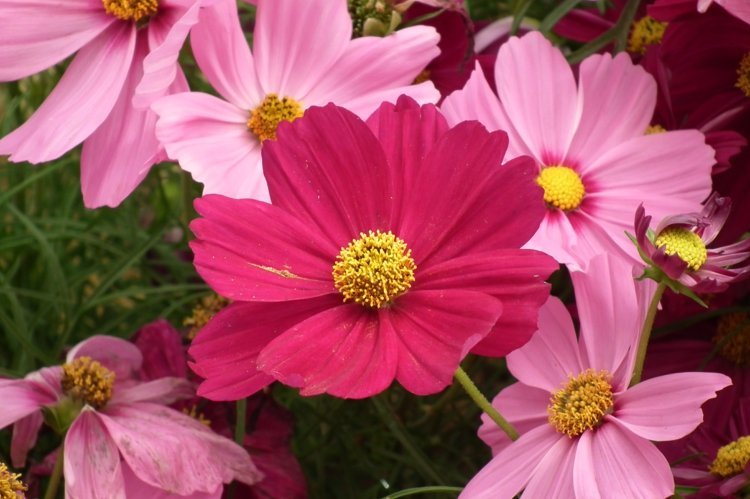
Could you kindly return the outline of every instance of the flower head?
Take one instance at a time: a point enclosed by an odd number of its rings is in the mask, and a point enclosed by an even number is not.
[[[0,499],[24,499],[27,488],[23,483],[19,474],[11,473],[4,462],[0,462]]]

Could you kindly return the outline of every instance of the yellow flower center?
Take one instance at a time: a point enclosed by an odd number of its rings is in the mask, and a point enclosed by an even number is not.
[[[28,488],[20,481],[21,475],[19,474],[11,473],[4,463],[0,462],[0,499],[21,499],[25,498],[24,492]]]
[[[372,308],[381,308],[391,303],[394,299],[408,290],[415,278],[416,265],[411,256],[411,251],[404,241],[389,231],[384,233],[379,231],[360,233],[360,237],[352,241],[340,251],[333,266],[333,278],[335,286],[344,298],[344,302],[352,300],[361,305]]]
[[[687,264],[689,268],[695,271],[699,270],[706,261],[707,257],[707,252],[705,244],[697,234],[687,229],[680,227],[668,227],[659,234],[655,240],[655,245],[660,248],[664,247],[664,252],[668,255],[676,255]]]
[[[187,338],[190,340],[194,339],[197,334],[215,315],[229,304],[229,300],[216,294],[212,294],[202,298],[200,302],[193,308],[190,316],[183,320],[183,325],[190,327],[187,333]]]
[[[745,467],[750,460],[750,436],[744,436],[720,448],[715,459],[709,467],[709,471],[713,474],[725,478],[733,476],[743,472]]]
[[[414,85],[422,83],[428,81],[430,81],[431,75],[431,71],[428,69],[423,69],[415,78],[413,82]]]
[[[205,416],[203,412],[199,412],[197,405],[193,405],[189,408],[183,408],[182,411],[185,415],[187,415],[196,420],[207,427],[211,427],[211,421]]]
[[[573,169],[563,166],[550,166],[542,169],[539,175],[536,179],[536,183],[544,189],[544,201],[551,207],[557,208],[566,211],[574,210],[579,207],[585,195],[585,189],[580,176]]]
[[[569,379],[561,389],[552,393],[547,411],[549,423],[559,432],[572,437],[578,436],[588,430],[592,430],[600,425],[605,415],[611,412],[614,402],[610,381],[611,377],[608,372],[604,370],[596,372],[592,369],[588,369],[575,377],[570,376]]]
[[[282,121],[287,121],[291,122],[303,116],[304,111],[300,103],[289,97],[284,97],[280,99],[277,94],[268,94],[260,105],[251,111],[251,115],[247,123],[248,128],[256,135],[261,142],[270,139],[276,139],[276,134],[278,126]]]
[[[106,12],[111,15],[123,21],[133,21],[138,22],[146,18],[153,16],[158,10],[158,0],[102,0]]]
[[[738,312],[725,315],[720,320],[712,340],[719,348],[719,352],[723,357],[740,366],[746,366],[750,361],[750,314],[742,312]]]
[[[103,408],[111,398],[115,377],[115,373],[111,371],[89,357],[80,357],[71,362],[63,364],[62,388],[64,393],[74,399],[79,400],[97,409]]]
[[[664,133],[667,131],[663,126],[657,124],[655,125],[648,126],[645,132],[646,135]]]
[[[646,16],[634,22],[631,30],[627,49],[630,53],[637,54],[644,54],[649,46],[660,43],[667,27],[668,23],[658,21],[649,16]]]
[[[750,51],[743,56],[741,60],[737,70],[738,79],[735,85],[738,88],[748,97],[750,97]]]

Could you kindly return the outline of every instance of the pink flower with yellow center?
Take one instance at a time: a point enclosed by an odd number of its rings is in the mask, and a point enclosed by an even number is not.
[[[688,130],[651,134],[646,134],[656,103],[656,87],[653,78],[631,61],[628,55],[592,55],[582,62],[578,72],[578,82],[561,52],[536,31],[519,38],[512,38],[500,48],[495,67],[498,95],[493,93],[480,69],[476,69],[464,89],[447,97],[441,107],[450,124],[475,118],[492,130],[500,129],[509,132],[509,156],[531,155],[537,162],[536,182],[544,189],[545,217],[538,231],[526,246],[544,251],[563,263],[583,267],[597,253],[612,253],[637,259],[636,250],[624,234],[631,226],[633,214],[640,203],[659,217],[675,213],[697,211],[711,189],[711,170],[715,155],[699,131]]]
[[[235,0],[218,0],[213,7],[202,10],[200,21],[190,36],[193,52],[202,71],[221,98],[198,92],[176,94],[157,101],[152,107],[159,116],[157,134],[168,154],[204,186],[204,194],[215,193],[237,198],[269,199],[268,188],[263,176],[261,150],[265,142],[275,139],[278,124],[300,118],[308,107],[333,102],[350,110],[364,119],[383,101],[395,102],[399,95],[406,94],[423,103],[436,103],[440,96],[432,83],[411,84],[420,72],[439,52],[437,45],[439,37],[433,27],[417,26],[400,30],[386,37],[365,36],[352,40],[352,23],[345,0],[316,1],[302,0],[262,0],[258,2],[252,53],[241,30]]]

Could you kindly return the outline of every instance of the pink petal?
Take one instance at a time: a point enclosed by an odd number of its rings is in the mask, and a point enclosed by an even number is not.
[[[131,340],[141,352],[144,360],[139,375],[141,380],[151,380],[171,376],[181,378],[187,378],[188,373],[185,349],[182,344],[182,334],[165,319],[158,319],[139,329]]]
[[[614,416],[626,428],[639,436],[652,441],[661,441],[674,440],[685,436],[697,427],[703,420],[702,403],[716,396],[716,392],[732,383],[731,379],[723,374],[696,372],[666,375],[644,381],[632,387],[617,397]]]
[[[3,409],[0,413],[0,429],[4,428],[40,410],[44,404],[49,403],[50,400],[42,394],[35,390],[33,386],[26,380],[0,380],[0,400],[3,400]]]
[[[220,0],[201,10],[199,22],[191,32],[191,45],[194,56],[201,70],[211,85],[227,100],[233,104],[248,111],[259,104],[263,98],[264,94],[257,80],[253,58],[241,27],[235,0]]]
[[[141,402],[132,404],[107,407],[106,414],[101,414],[100,418],[123,457],[138,478],[154,486],[179,495],[185,495],[196,492],[213,492],[221,483],[229,483],[235,478],[245,483],[251,484],[259,480],[260,476],[245,450],[230,440],[215,433],[197,420],[175,410],[159,405]]]
[[[134,378],[140,370],[143,360],[140,350],[132,343],[123,339],[111,336],[96,335],[87,339],[73,347],[67,354],[66,362],[71,362],[77,358],[87,356],[98,361],[105,367],[115,373],[117,380],[125,380]]]
[[[750,24],[750,6],[745,1],[741,0],[716,0],[716,3],[722,6],[730,13],[736,17],[742,20],[746,23]]]
[[[165,377],[155,380],[139,383],[132,386],[124,387],[115,391],[109,403],[116,404],[138,402],[157,402],[166,405],[171,404],[178,400],[190,398],[195,396],[195,391],[191,382],[184,378],[168,377]]]
[[[571,70],[562,53],[538,32],[530,32],[522,38],[511,37],[500,49],[495,67],[495,75],[499,96],[507,115],[517,131],[539,162],[547,164],[557,164],[564,157],[574,133],[577,119],[577,96],[576,83]]]
[[[307,94],[333,67],[347,49],[352,34],[352,25],[345,2],[310,2],[306,0],[265,0],[258,6],[254,36],[254,50],[258,79],[265,93],[275,93],[297,99]]]
[[[538,388],[549,393],[556,391],[567,380],[569,375],[576,375],[583,370],[578,348],[574,327],[569,313],[562,302],[555,297],[550,297],[544,305],[539,309],[539,330],[526,345],[508,355],[507,360],[509,371],[523,384]]]
[[[256,363],[258,355],[274,339],[289,329],[310,317],[340,304],[340,295],[330,295],[322,298],[274,303],[250,303],[236,302],[219,312],[198,334],[192,343],[189,352],[196,362],[191,366],[195,372],[206,380],[199,387],[198,394],[212,400],[237,400],[248,396],[265,387],[273,381],[273,377],[258,370]]]
[[[524,434],[492,459],[466,486],[459,497],[461,499],[470,499],[510,498],[515,496],[528,482],[542,459],[559,440],[568,438],[559,434],[549,425],[545,424]]]
[[[133,55],[135,44],[135,27],[126,23],[115,23],[80,50],[53,91],[27,122],[0,141],[0,155],[10,155],[10,160],[16,162],[26,161],[36,163],[55,159],[76,146],[94,132],[110,113],[124,84]]]
[[[313,231],[305,224],[277,207],[253,200],[236,200],[211,194],[195,201],[196,210],[204,217],[193,221],[190,226],[198,239],[190,243],[195,255],[194,265],[202,277],[220,294],[234,300],[277,301],[307,298],[335,293],[331,270],[339,249]]]
[[[577,440],[568,438],[560,438],[543,458],[531,477],[521,497],[535,498],[576,499],[576,495],[574,491],[573,474],[574,461],[577,449]]]
[[[14,468],[22,468],[26,466],[26,460],[29,450],[36,445],[38,434],[44,420],[41,412],[36,411],[21,419],[14,423],[11,444],[11,459]]]
[[[78,499],[96,499],[104,497],[115,499],[126,499],[118,449],[96,412],[85,408],[72,424],[65,437],[64,458],[64,473],[66,497]]]
[[[613,58],[608,54],[591,56],[582,62],[579,69],[580,88],[578,97],[581,108],[580,120],[567,155],[571,164],[578,164],[584,160],[590,161],[622,142],[631,138],[643,135],[651,120],[656,103],[656,85],[654,79],[641,67],[633,64],[628,54],[622,53]]]
[[[631,498],[663,498],[672,496],[674,489],[674,480],[667,461],[652,443],[633,434],[623,428],[615,420],[608,420],[595,431],[587,431],[580,436],[573,469],[576,497]]]
[[[9,81],[16,80],[29,76],[52,66],[65,59],[88,43],[115,21],[113,17],[104,14],[101,6],[88,0],[72,0],[61,3],[54,0],[4,0],[0,9],[0,25],[4,27],[0,33],[0,46],[4,47],[0,53],[0,81]]]
[[[523,435],[539,426],[548,425],[547,407],[550,402],[551,395],[549,391],[539,389],[520,383],[515,383],[503,389],[492,401],[492,405]],[[481,415],[482,423],[477,434],[492,450],[493,455],[495,455],[512,443],[504,431],[484,413]]]
[[[266,201],[270,200],[261,165],[260,143],[247,127],[249,112],[205,93],[191,92],[172,95],[160,99],[151,106],[159,118],[156,127],[156,134],[170,157],[177,160],[183,169],[190,172],[195,180],[204,184],[204,194],[220,194],[235,198],[251,198]]]
[[[407,85],[382,89],[364,94],[356,98],[345,101],[336,100],[336,103],[350,110],[365,120],[381,103],[385,102],[394,103],[402,96],[406,96],[423,105],[436,103],[440,97],[440,93],[431,81],[425,82],[413,85]]]
[[[122,464],[122,472],[124,480],[126,497],[156,499],[221,499],[223,491],[223,486],[219,484],[214,492],[197,492],[186,496],[174,494],[153,486],[139,479],[126,462]]]

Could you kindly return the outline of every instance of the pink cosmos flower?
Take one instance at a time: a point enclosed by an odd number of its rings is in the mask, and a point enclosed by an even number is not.
[[[654,110],[656,91],[654,80],[623,53],[613,58],[607,54],[590,56],[580,64],[578,88],[572,71],[559,50],[536,31],[519,38],[512,38],[501,47],[495,66],[498,96],[492,92],[478,67],[464,89],[450,95],[440,107],[451,125],[467,119],[477,119],[491,130],[507,130],[510,139],[509,154],[512,158],[526,153],[537,160],[537,183],[544,188],[545,218],[536,234],[526,246],[546,252],[562,263],[583,266],[594,255],[607,252],[636,258],[636,250],[625,235],[637,206],[643,201],[647,210],[660,217],[675,213],[697,211],[711,189],[710,171],[714,161],[713,149],[705,145],[701,132],[690,130],[653,134],[645,134]]]
[[[422,103],[435,102],[441,97],[431,82],[410,85],[420,72],[439,52],[437,45],[439,38],[433,27],[421,26],[404,29],[385,37],[362,37],[351,41],[352,23],[345,1],[311,2],[307,0],[262,0],[258,2],[252,54],[241,29],[235,0],[219,0],[213,7],[202,10],[200,22],[190,34],[193,52],[202,71],[222,98],[196,92],[177,94],[157,101],[152,107],[158,115],[157,134],[170,156],[204,185],[204,193],[217,193],[238,198],[269,199],[268,189],[262,173],[262,142],[275,138],[278,123],[297,119],[308,107],[334,102],[365,118],[383,101],[394,102],[400,94],[410,95]]]
[[[126,2],[115,0],[0,0],[0,81],[17,80],[51,67],[77,52],[57,86],[29,120],[0,141],[0,155],[10,155],[10,161],[38,163],[56,159],[80,143],[84,143],[81,159],[81,185],[85,205],[90,208],[117,205],[132,192],[163,154],[155,135],[156,116],[146,108],[132,106],[134,98],[144,105],[153,99],[166,93],[187,90],[187,85],[177,63],[177,56],[191,26],[197,22],[201,0],[134,0]]]
[[[714,194],[708,200],[701,213],[692,213],[667,217],[661,221],[654,232],[650,232],[651,216],[646,216],[644,208],[640,205],[635,216],[635,228],[637,244],[644,260],[655,268],[646,272],[657,270],[664,273],[654,277],[658,280],[662,274],[695,292],[705,293],[723,291],[731,283],[750,276],[750,263],[741,267],[736,266],[750,258],[750,238],[727,246],[716,248],[707,247],[718,236],[731,210],[731,200]]]
[[[142,357],[138,349],[129,342],[114,337],[94,336],[69,351],[66,364],[33,372],[23,380],[0,380],[0,396],[4,404],[0,419],[0,429],[15,423],[12,454],[13,460],[23,462],[43,421],[66,435],[64,446],[64,470],[66,493],[71,497],[86,499],[103,497],[124,498],[131,487],[150,487],[181,496],[197,493],[196,498],[208,497],[199,494],[216,494],[223,484],[235,479],[247,483],[255,483],[261,476],[245,451],[233,442],[216,434],[195,419],[165,406],[178,399],[191,396],[194,390],[185,379],[163,378],[141,383],[134,377],[141,367]]]
[[[654,378],[628,388],[633,369],[635,350],[645,314],[645,304],[653,293],[653,283],[634,283],[630,267],[611,255],[602,255],[592,260],[586,274],[574,272],[573,277],[581,326],[578,340],[568,311],[559,299],[551,298],[540,311],[539,330],[525,346],[508,356],[508,368],[518,382],[500,392],[492,403],[521,433],[521,437],[512,443],[486,415],[478,435],[492,448],[494,457],[466,486],[460,498],[512,497],[523,489],[522,497],[578,498],[589,497],[615,498],[636,497],[661,498],[673,495],[674,483],[668,462],[651,442],[677,439],[692,431],[702,420],[701,404],[731,383],[729,377],[714,373],[681,373]]]
[[[518,249],[535,230],[543,214],[540,189],[533,183],[533,162],[527,157],[500,165],[508,142],[504,132],[489,133],[477,122],[466,122],[451,129],[433,105],[421,107],[413,100],[403,96],[395,106],[386,102],[364,123],[355,114],[334,105],[308,109],[304,118],[280,126],[278,140],[263,145],[264,170],[273,204],[214,195],[195,200],[200,217],[191,224],[197,239],[192,243],[197,271],[216,292],[234,301],[199,332],[189,351],[195,360],[193,369],[206,380],[199,388],[199,394],[212,399],[239,399],[277,380],[300,389],[303,395],[326,393],[345,398],[365,398],[386,389],[395,379],[414,394],[435,393],[449,384],[460,360],[471,350],[500,357],[527,342],[535,327],[538,309],[549,293],[544,280],[558,266],[551,258],[538,252]]]

